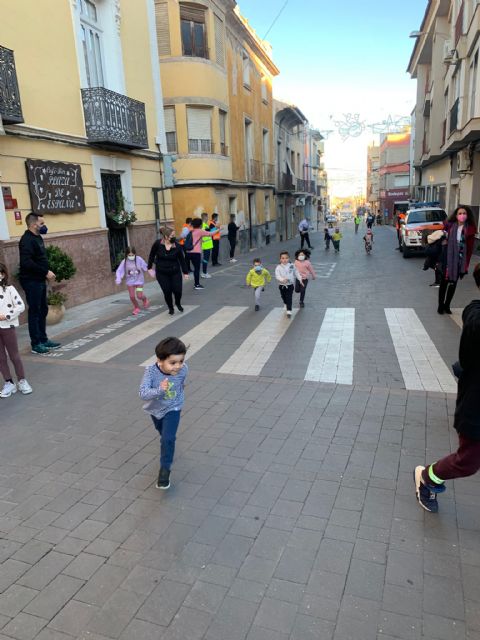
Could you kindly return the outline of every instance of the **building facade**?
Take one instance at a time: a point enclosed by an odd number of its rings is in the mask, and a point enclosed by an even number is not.
[[[70,306],[114,292],[113,271],[123,255],[127,243],[134,244],[139,254],[145,256],[156,236],[156,221],[172,219],[171,197],[169,190],[160,191],[162,184],[162,153],[167,153],[155,26],[154,0],[47,0],[42,10],[34,13],[28,3],[4,0],[0,25],[0,116],[3,124],[0,139],[0,257],[15,273],[18,265],[18,241],[25,229],[25,216],[32,210],[44,215],[49,232],[45,242],[57,245],[72,257],[78,272],[66,289]],[[137,221],[128,227],[117,216],[121,211],[134,212]]]
[[[394,203],[400,201],[408,201],[410,194],[410,127],[406,127],[404,131],[397,133],[382,134],[380,143],[379,166],[378,172],[379,176],[379,207],[384,217],[385,222],[392,224]]]
[[[380,208],[379,189],[379,183],[380,175],[379,177],[380,161],[380,146],[373,144],[368,146],[367,155],[367,183],[366,200],[372,212],[376,215]]]
[[[474,0],[438,0],[429,2],[419,31],[414,33],[416,41],[407,70],[417,82],[417,94],[414,118],[415,122],[414,164],[415,172],[412,196],[421,200],[436,200],[450,212],[460,203],[469,205],[473,208],[477,221],[480,202],[480,93],[478,68],[480,43],[480,4]]]
[[[242,229],[240,236],[241,249],[245,250],[265,244],[275,235],[274,192],[274,165],[272,79],[279,73],[272,60],[268,45],[261,41],[241,16],[232,0],[208,0],[184,3],[177,0],[155,0],[158,45],[162,77],[168,150],[177,154],[173,208],[177,231],[187,216],[218,212],[223,234],[231,214],[235,214]]]

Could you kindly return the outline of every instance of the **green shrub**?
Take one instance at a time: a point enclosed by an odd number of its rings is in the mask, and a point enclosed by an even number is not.
[[[62,305],[66,302],[67,298],[66,294],[63,293],[59,291],[49,291],[47,295],[47,301],[48,305],[55,306],[60,306]]]
[[[71,257],[57,246],[53,245],[48,245],[46,249],[47,256],[50,270],[56,275],[56,282],[60,282],[64,280],[69,280],[76,274],[76,268]]]

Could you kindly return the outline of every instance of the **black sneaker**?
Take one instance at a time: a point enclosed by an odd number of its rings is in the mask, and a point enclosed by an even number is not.
[[[170,482],[169,478],[170,476],[170,471],[166,469],[161,468],[159,472],[158,479],[156,484],[156,488],[163,490],[167,490],[170,486]]]
[[[422,478],[422,473],[426,467],[421,466],[417,466],[414,471],[414,479],[416,495],[418,501],[421,507],[427,511],[434,513],[438,513],[437,493],[442,493],[447,489],[443,483],[442,485],[424,484]]]
[[[173,307],[171,308],[169,308],[169,315],[174,315],[175,312]]]
[[[195,285],[194,288],[196,290],[203,290],[204,288],[203,286],[199,284],[200,285]]]
[[[260,308],[259,305],[255,305],[255,311],[259,311]]]
[[[48,340],[42,343],[42,344],[45,348],[50,349],[57,349],[61,347],[61,343],[52,341],[50,340]]]
[[[184,310],[184,308],[179,304],[176,305],[178,310],[181,312],[185,311]]]
[[[300,308],[304,308],[305,305],[304,302],[300,302]]]

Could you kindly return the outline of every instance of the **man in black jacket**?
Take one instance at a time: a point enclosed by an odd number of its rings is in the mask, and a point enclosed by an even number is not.
[[[55,275],[49,268],[44,242],[41,235],[48,232],[43,217],[34,213],[30,213],[26,217],[27,229],[21,238],[19,243],[20,265],[19,280],[25,292],[28,309],[28,323],[32,353],[45,354],[51,349],[59,348],[60,344],[49,340],[46,334],[46,317],[48,312],[47,295],[47,280],[55,280]]]
[[[458,376],[458,389],[453,427],[458,431],[459,445],[457,451],[426,467],[420,466],[415,467],[414,475],[417,499],[425,511],[438,512],[437,494],[445,491],[445,480],[471,476],[480,469],[480,300],[473,300],[464,310],[462,317],[463,327],[460,341],[459,362],[455,364],[455,371]],[[476,264],[473,275],[477,286],[480,290],[480,264]]]

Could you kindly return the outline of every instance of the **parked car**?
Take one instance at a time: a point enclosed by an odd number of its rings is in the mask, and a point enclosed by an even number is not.
[[[405,220],[401,225],[400,232],[400,251],[402,251],[404,258],[408,258],[414,253],[419,253],[424,251],[426,239],[429,234],[436,230],[443,229],[443,225],[447,218],[446,212],[439,207],[416,207],[407,210]]]
[[[333,215],[328,215],[326,218],[326,223],[331,223],[336,224],[337,222],[337,217]]]

